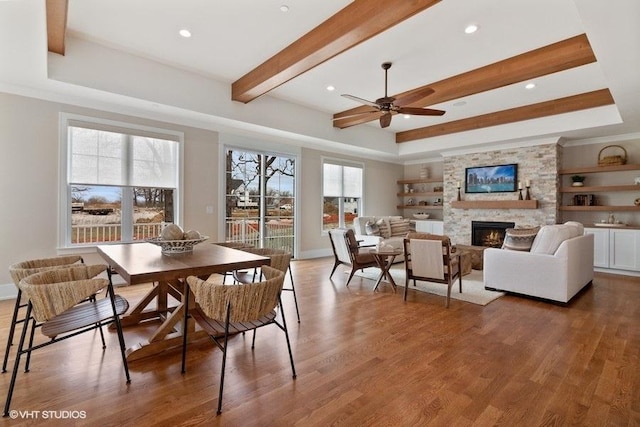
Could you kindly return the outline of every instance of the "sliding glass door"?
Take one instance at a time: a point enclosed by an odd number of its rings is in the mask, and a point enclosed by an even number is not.
[[[226,241],[247,243],[257,247],[284,249],[294,253],[295,241],[294,229],[296,200],[295,195],[296,163],[294,156],[262,153],[239,149],[226,149],[225,213],[225,237]]]

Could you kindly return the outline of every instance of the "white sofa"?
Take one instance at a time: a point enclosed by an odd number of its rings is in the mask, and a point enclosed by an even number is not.
[[[578,223],[567,223],[560,225],[551,225],[543,226],[535,237],[530,251],[518,251],[494,248],[489,248],[484,251],[484,288],[511,292],[566,303],[584,287],[592,281],[594,273],[594,242],[593,235],[584,235],[582,225]]]
[[[401,216],[360,216],[353,219],[353,226],[356,238],[360,243],[361,246],[376,246],[380,241],[397,249],[403,249],[403,241],[410,229],[410,223],[408,219],[405,219]],[[367,233],[367,223],[378,225],[378,235]],[[395,263],[404,261],[404,256],[400,255],[394,259]]]

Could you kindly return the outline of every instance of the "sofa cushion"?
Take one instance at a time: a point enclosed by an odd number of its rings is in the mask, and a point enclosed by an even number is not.
[[[373,221],[367,221],[365,225],[365,230],[367,235],[374,236],[380,236],[380,230],[378,225]]]
[[[563,225],[546,225],[542,227],[535,238],[530,251],[531,253],[540,254],[546,254],[553,255],[564,240],[578,236],[577,232],[577,227],[573,225]]]
[[[533,228],[508,228],[505,233],[505,237],[502,248],[507,250],[530,251],[535,238],[541,227],[535,227]]]
[[[390,228],[390,235],[396,237],[405,237],[410,230],[410,221],[405,219],[401,217],[391,217],[389,222]]]
[[[387,239],[391,237],[391,232],[390,228],[389,223],[386,218],[381,218],[376,221],[376,225],[378,225],[380,236],[385,239]]]

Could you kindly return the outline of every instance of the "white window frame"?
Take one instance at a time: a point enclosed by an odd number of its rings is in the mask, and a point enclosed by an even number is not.
[[[226,234],[225,224],[226,216],[225,208],[226,204],[226,156],[227,150],[241,151],[244,150],[267,155],[286,156],[294,158],[296,163],[295,192],[296,203],[294,203],[294,258],[300,258],[300,242],[302,238],[300,232],[300,218],[302,198],[301,197],[301,182],[304,175],[302,161],[302,152],[300,147],[296,147],[282,142],[255,138],[249,136],[223,133],[219,139],[219,170],[221,175],[218,180],[218,234],[222,239]]]
[[[60,113],[59,120],[59,199],[58,243],[59,249],[68,249],[93,247],[99,244],[109,244],[109,242],[82,244],[72,244],[70,239],[71,219],[71,211],[70,207],[72,195],[68,183],[68,170],[70,163],[69,140],[69,127],[72,126],[71,122],[83,122],[121,133],[129,131],[133,134],[147,134],[156,137],[164,137],[178,142],[177,165],[177,185],[173,194],[174,212],[174,223],[182,226],[183,208],[182,198],[183,188],[184,133],[177,131],[94,117],[65,113]],[[123,243],[131,241],[125,239],[125,231],[127,226],[131,226],[132,218],[122,215],[122,241],[113,243]],[[122,204],[126,204],[127,197],[123,197]]]
[[[364,204],[365,182],[365,164],[361,162],[350,161],[342,159],[327,157],[321,157],[321,179],[320,183],[321,185],[320,198],[321,196],[320,205],[320,229],[322,235],[327,235],[329,231],[324,229],[323,221],[325,192],[324,187],[324,168],[325,164],[328,164],[358,168],[362,169],[362,183],[361,194],[358,210],[358,216],[363,216],[362,212]],[[339,221],[338,228],[346,228],[350,226],[344,223],[344,197],[339,197]]]

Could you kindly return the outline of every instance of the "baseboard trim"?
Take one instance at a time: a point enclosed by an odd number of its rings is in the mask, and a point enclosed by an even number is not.
[[[0,284],[0,300],[4,300],[15,299],[17,296],[17,290],[14,284],[10,283],[11,284]]]

